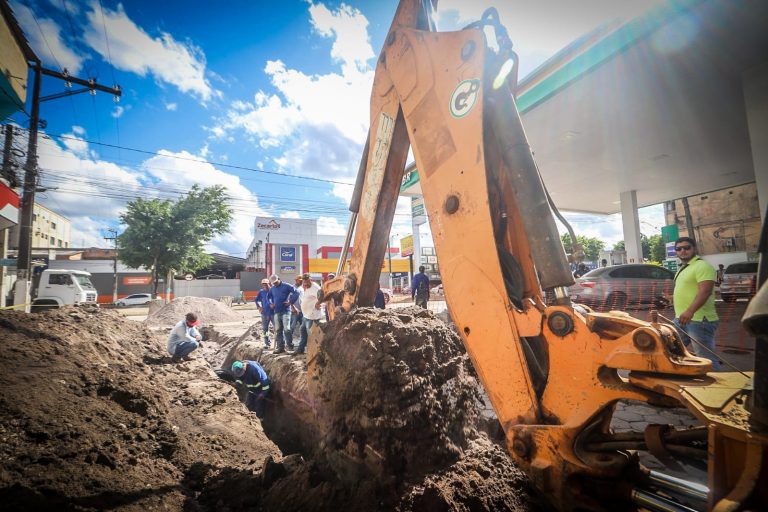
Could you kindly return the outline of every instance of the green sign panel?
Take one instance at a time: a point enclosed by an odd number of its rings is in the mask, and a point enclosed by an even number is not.
[[[679,237],[679,232],[677,223],[670,225],[662,226],[661,230],[662,240],[665,244],[671,242],[675,242]]]
[[[400,192],[402,192],[419,182],[418,171],[414,168],[414,169],[410,171],[406,171],[403,176],[401,183]]]
[[[0,266],[5,266],[3,267],[12,266],[16,266],[18,260],[14,259],[0,259]]]
[[[423,198],[419,197],[411,197],[412,217],[424,216],[425,212]]]

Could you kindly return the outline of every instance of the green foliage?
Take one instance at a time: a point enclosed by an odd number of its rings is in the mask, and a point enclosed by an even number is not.
[[[640,238],[643,256],[644,260],[655,262],[662,262],[665,260],[666,254],[665,246],[661,234],[652,235],[650,238],[641,233]],[[625,251],[625,241],[620,241],[615,244],[614,245],[613,249],[617,251]]]
[[[599,258],[599,252],[604,248],[605,244],[603,241],[593,237],[586,237],[581,235],[577,235],[577,241],[583,248],[585,255],[585,260],[596,262]],[[568,254],[572,251],[572,247],[571,238],[569,233],[566,233],[561,236],[561,240]]]
[[[232,219],[232,211],[226,205],[227,197],[223,186],[200,188],[195,184],[187,195],[176,201],[155,199],[146,200],[140,198],[128,204],[126,212],[119,217],[126,229],[118,238],[118,258],[126,265],[133,268],[145,267],[152,270],[154,284],[153,291],[156,296],[159,276],[165,276],[171,269],[179,273],[198,270],[212,264],[212,258],[203,251],[204,245],[217,235],[227,232]]]

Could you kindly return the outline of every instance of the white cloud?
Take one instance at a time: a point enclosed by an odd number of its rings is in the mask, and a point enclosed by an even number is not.
[[[166,103],[165,106],[166,110],[171,111],[176,111],[177,109],[177,103],[173,102],[171,103]]]
[[[206,77],[206,61],[203,51],[190,42],[178,42],[170,33],[162,32],[156,37],[151,36],[129,18],[125,12],[122,4],[118,4],[116,10],[103,9],[103,24],[101,7],[97,2],[91,2],[91,9],[87,14],[89,23],[84,34],[85,41],[106,60],[111,56],[112,63],[116,68],[135,73],[141,76],[152,74],[157,80],[174,85],[182,92],[192,94],[206,102],[213,96],[220,96],[220,92],[213,89]],[[109,37],[109,48],[105,39],[105,30]]]
[[[262,148],[271,149],[281,145],[288,148],[284,154],[272,159],[284,172],[338,178],[355,176],[369,121],[369,105],[373,76],[369,62],[374,56],[367,35],[368,21],[360,11],[343,4],[333,11],[324,5],[310,3],[309,10],[313,32],[321,37],[334,39],[330,54],[331,60],[340,64],[341,73],[311,74],[291,68],[278,58],[265,63],[264,70],[274,88],[274,92],[260,90],[255,93],[253,102],[233,101],[229,110],[210,130],[213,135],[220,138],[226,133],[241,131],[257,137]]]
[[[111,116],[114,118],[120,118],[123,114],[125,112],[125,108],[121,106],[116,106],[112,112],[111,111]]]
[[[318,234],[323,235],[340,235],[342,236],[346,234],[346,226],[343,225],[334,217],[319,216],[317,220],[317,224]]]
[[[78,75],[82,69],[85,58],[72,50],[72,43],[64,40],[61,29],[56,22],[49,18],[38,16],[35,22],[36,16],[30,8],[14,0],[11,4],[16,18],[28,39],[31,46],[37,55],[50,67],[66,69],[72,75]]]
[[[300,213],[296,211],[284,211],[280,216],[280,218],[295,219],[300,219],[301,217]]]
[[[356,9],[342,3],[336,11],[332,11],[322,4],[311,4],[309,10],[312,24],[319,35],[326,37],[335,37],[330,56],[342,63],[343,76],[348,76],[367,68],[367,61],[375,56],[369,41],[367,30],[368,20]]]

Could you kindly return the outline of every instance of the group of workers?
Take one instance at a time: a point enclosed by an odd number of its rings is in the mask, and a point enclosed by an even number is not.
[[[275,354],[285,353],[287,348],[294,355],[300,355],[305,354],[309,329],[321,320],[323,315],[319,298],[320,286],[312,280],[310,274],[305,273],[296,277],[294,287],[284,282],[275,274],[261,281],[262,288],[256,295],[255,302],[261,315],[262,325],[262,334],[265,346],[270,349],[269,325],[272,324],[275,332],[274,336]],[[293,338],[296,326],[300,326],[300,338],[298,347],[294,347]]]

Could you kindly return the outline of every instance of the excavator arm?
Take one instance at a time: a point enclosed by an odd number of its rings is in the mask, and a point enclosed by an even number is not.
[[[510,454],[558,509],[612,509],[614,503],[645,503],[647,498],[630,485],[618,484],[636,473],[637,463],[631,452],[618,450],[608,424],[618,400],[637,400],[668,406],[687,404],[710,428],[691,435],[711,439],[723,419],[722,410],[738,406],[732,400],[749,381],[743,374],[709,374],[712,363],[689,353],[671,326],[641,321],[622,313],[600,314],[571,306],[566,288],[574,283],[548,199],[522,125],[513,94],[516,61],[509,39],[494,10],[489,10],[481,21],[459,32],[435,32],[429,1],[401,0],[378,61],[371,96],[371,125],[352,201],[347,247],[354,229],[354,253],[347,273],[323,285],[326,297],[334,297],[342,310],[373,304],[409,147],[413,148],[449,310],[504,430]],[[765,435],[729,425],[723,427],[747,455],[731,463],[733,475],[741,475],[750,460],[765,460]],[[725,483],[713,482],[709,507],[715,507],[739,479]],[[721,401],[704,406],[690,395],[715,392]],[[764,469],[752,466],[752,482],[765,481]],[[630,378],[621,377],[618,370],[630,370]],[[555,298],[545,305],[543,292]]]

